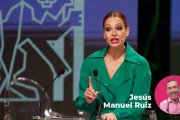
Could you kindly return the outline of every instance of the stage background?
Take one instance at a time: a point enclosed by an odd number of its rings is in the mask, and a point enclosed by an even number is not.
[[[2,119],[5,114],[4,102],[10,102],[10,111],[13,119],[21,120],[32,120],[31,116],[36,114],[38,107],[38,102],[42,96],[42,110],[47,105],[47,101],[41,93],[39,88],[30,83],[20,82],[15,85],[9,85],[13,82],[16,81],[18,77],[24,77],[37,82],[45,88],[56,76],[61,69],[65,69],[66,73],[59,78],[48,88],[47,92],[49,96],[53,111],[72,116],[77,115],[77,110],[74,105],[74,101],[78,94],[79,71],[84,58],[93,52],[106,46],[106,42],[103,38],[102,21],[105,14],[112,10],[120,10],[126,15],[129,22],[130,30],[130,35],[127,40],[135,49],[149,61],[153,75],[151,91],[153,108],[152,109],[159,113],[157,116],[158,120],[165,119],[174,119],[173,117],[161,112],[154,101],[154,91],[157,84],[162,78],[171,74],[180,75],[179,53],[180,49],[180,15],[178,14],[180,1],[176,0],[167,0],[166,2],[162,0],[110,0],[52,0],[44,4],[42,0],[0,0],[0,109],[0,119]]]
[[[20,81],[13,85],[9,84],[16,81],[18,77],[22,77],[38,82],[44,89],[57,75],[62,68],[66,70],[65,74],[58,78],[54,82],[48,89],[47,92],[50,98],[53,110],[63,114],[72,115],[77,115],[77,111],[74,105],[74,101],[78,94],[79,80],[79,71],[84,58],[93,52],[106,46],[105,40],[103,38],[103,34],[102,23],[104,15],[111,10],[119,10],[125,13],[129,21],[129,25],[131,28],[131,33],[128,39],[129,43],[136,47],[137,43],[137,18],[138,14],[137,12],[138,4],[137,0],[132,1],[128,0],[113,0],[109,1],[99,0],[98,1],[92,0],[81,1],[71,0],[51,0],[48,2],[41,0],[12,0],[14,1],[0,0],[0,34],[1,32],[0,43],[1,48],[0,55],[1,69],[0,92],[1,112],[1,118],[3,117],[5,109],[3,103],[4,102],[10,102],[10,108],[13,118],[19,119],[32,119],[31,115],[36,115],[38,102],[42,96],[42,108],[43,110],[47,101],[39,91],[42,91],[37,87],[30,83]],[[26,117],[21,117],[22,113]]]

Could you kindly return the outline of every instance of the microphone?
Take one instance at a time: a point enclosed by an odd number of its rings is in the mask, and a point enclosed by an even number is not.
[[[55,80],[63,74],[65,73],[65,69],[61,69],[58,73],[57,75],[53,80],[48,83],[47,87],[45,87],[45,89],[41,92],[44,94]],[[38,107],[37,116],[32,118],[36,119],[41,119],[41,114],[40,116],[41,112],[41,98],[39,101]]]
[[[101,106],[102,102],[102,96],[101,95],[99,82],[97,78],[98,74],[98,71],[97,70],[93,70],[93,74],[96,80],[98,90],[100,102],[99,100],[99,104],[100,103],[98,111],[98,117],[97,118],[101,120],[101,112],[102,104]]]
[[[54,81],[63,74],[64,74],[65,70],[66,69],[61,69],[58,73],[56,77],[51,81],[50,82],[47,87],[42,91],[44,92],[48,91],[47,90]]]

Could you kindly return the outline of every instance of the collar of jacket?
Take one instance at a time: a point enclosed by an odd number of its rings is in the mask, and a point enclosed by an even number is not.
[[[168,103],[179,103],[180,101],[180,96],[179,98],[178,96],[179,100],[178,102],[175,102],[169,97],[167,100]]]
[[[129,44],[125,42],[124,44],[126,48],[125,58],[125,62],[126,61],[132,62],[137,64],[141,64],[141,63],[138,58],[141,56],[129,45]],[[106,47],[103,49],[95,52],[88,57],[98,57],[96,58],[100,57],[100,58],[105,56],[107,51],[109,47],[110,46]]]

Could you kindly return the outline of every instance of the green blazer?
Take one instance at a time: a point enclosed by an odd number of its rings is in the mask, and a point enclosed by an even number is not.
[[[126,50],[124,62],[123,62],[114,75],[111,80],[110,80],[106,67],[104,60],[104,56],[105,56],[108,49],[108,47],[105,48],[99,51],[97,51],[87,57],[84,61],[82,65],[80,74],[79,95],[75,102],[76,107],[80,110],[91,113],[91,118],[89,119],[96,119],[96,117],[98,113],[99,102],[100,100],[98,95],[97,99],[91,104],[87,104],[86,99],[85,101],[84,93],[86,89],[89,85],[88,84],[88,77],[91,76],[94,89],[95,89],[96,92],[98,89],[95,77],[93,74],[93,70],[98,70],[98,76],[97,78],[99,82],[100,86],[100,90],[102,98],[102,114],[112,112],[115,114],[118,120],[136,120],[140,119],[142,114],[145,109],[146,108],[142,106],[138,107],[137,104],[141,104],[144,105],[148,102],[147,101],[151,99],[149,95],[150,90],[151,78],[151,73],[149,65],[145,58],[139,55],[129,44],[125,43]],[[131,99],[132,95],[137,97],[135,99]],[[124,107],[122,106],[125,105]]]

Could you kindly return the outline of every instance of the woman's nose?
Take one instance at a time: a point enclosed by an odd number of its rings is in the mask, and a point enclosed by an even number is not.
[[[116,36],[117,35],[117,31],[116,30],[112,30],[112,36]]]

